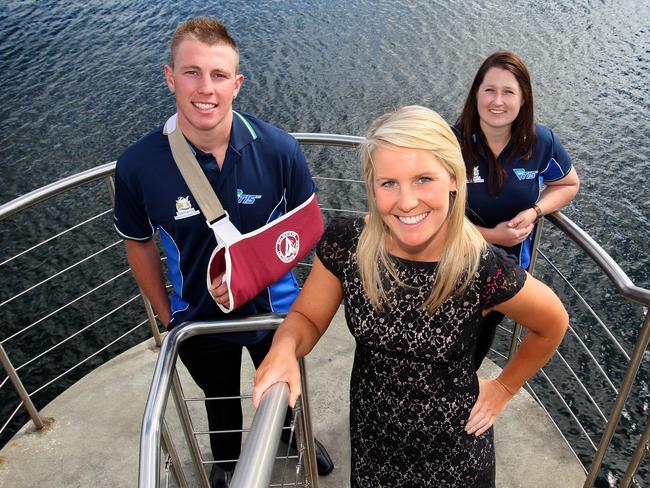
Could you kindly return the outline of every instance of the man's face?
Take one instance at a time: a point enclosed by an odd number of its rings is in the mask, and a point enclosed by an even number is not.
[[[233,48],[225,44],[209,45],[195,40],[185,39],[178,47],[174,60],[174,67],[165,66],[165,76],[170,91],[175,94],[180,127],[183,132],[191,139],[193,135],[205,134],[219,129],[230,130],[232,101],[239,91],[244,79],[243,75],[236,73],[238,56]]]

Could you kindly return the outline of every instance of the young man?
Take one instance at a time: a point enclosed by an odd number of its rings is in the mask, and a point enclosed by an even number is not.
[[[299,144],[288,134],[254,117],[233,111],[232,104],[245,78],[238,70],[239,57],[237,44],[222,24],[207,18],[196,18],[181,24],[172,36],[170,64],[164,67],[169,90],[175,94],[178,125],[232,222],[242,234],[251,232],[303,203],[314,192],[314,185]],[[128,261],[135,277],[165,327],[171,328],[187,320],[209,320],[288,310],[298,294],[298,285],[290,273],[226,317],[216,305],[218,282],[208,291],[205,282],[206,268],[216,241],[173,159],[167,136],[158,128],[128,148],[118,160],[115,177],[116,195],[114,227],[125,242]],[[247,348],[256,367],[263,359],[271,344],[272,332],[256,332],[194,337],[184,342],[180,350],[181,359],[207,397],[239,396],[242,346]],[[226,462],[214,464],[210,478],[212,486],[226,486],[240,452],[241,433],[210,435],[211,449],[215,460]],[[206,401],[209,428],[213,431],[241,429],[242,417],[240,401]],[[174,289],[170,298],[167,293],[157,247],[152,237],[158,230],[167,258],[168,277]],[[317,442],[318,473],[327,475],[334,467],[325,449]]]

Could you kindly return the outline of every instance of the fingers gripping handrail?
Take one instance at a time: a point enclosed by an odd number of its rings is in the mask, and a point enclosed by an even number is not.
[[[234,332],[244,332],[276,328],[283,320],[285,314],[266,314],[253,317],[231,320],[207,322],[185,322],[173,328],[165,338],[162,344],[156,365],[145,409],[142,426],[140,442],[139,473],[139,488],[157,488],[159,483],[160,448],[162,421],[172,381],[172,374],[180,345],[184,340],[197,335]]]

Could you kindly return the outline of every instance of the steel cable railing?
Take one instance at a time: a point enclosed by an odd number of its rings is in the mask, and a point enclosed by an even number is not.
[[[564,275],[557,267],[539,248],[537,251],[555,272],[574,293],[601,327],[602,330],[629,362],[630,357],[623,347],[610,330],[597,313],[593,309],[582,295]]]
[[[75,230],[80,228],[89,223],[95,221],[95,220],[112,212],[112,208],[111,208],[70,227],[34,245],[29,248],[24,250],[0,263],[0,267],[22,256],[27,254],[56,239]]]
[[[130,273],[130,269],[127,269],[112,277],[93,288],[74,298],[60,307],[50,312],[28,325],[0,341],[0,344],[3,344],[26,332],[35,326],[71,306],[118,279]]]
[[[81,259],[69,266],[55,273],[24,290],[14,295],[0,304],[0,308],[31,291],[39,287],[55,278],[60,276],[71,270],[113,248],[118,245],[122,244],[122,240],[118,240],[94,253]]]
[[[628,368],[620,388],[616,387],[576,330],[571,329],[571,334],[579,343],[581,348],[601,371],[607,381],[614,390],[620,390],[611,413],[591,468],[587,486],[591,486],[601,466],[605,452],[608,446],[638,370],[644,352],[650,339],[650,327],[647,316],[636,342],[634,351],[630,356],[623,348],[612,332],[595,312],[580,293],[576,292],[579,300],[588,308],[609,340],[628,360]],[[650,291],[636,286],[605,251],[587,234],[559,212],[546,217],[552,224],[576,243],[600,268],[618,290],[622,297],[646,307],[650,307]],[[84,184],[104,179],[109,187],[109,195],[112,183],[110,179],[115,167],[114,161],[54,183],[0,206],[0,221],[43,201]],[[363,139],[359,137],[343,136],[328,134],[294,134],[302,144],[318,144],[354,147]],[[360,184],[361,180],[345,178],[315,177],[317,179],[334,183],[349,183]],[[331,206],[323,206],[322,211],[343,212],[361,214],[363,210],[335,208]],[[570,365],[570,361],[562,357],[562,367],[575,379],[578,374]],[[573,287],[569,279],[556,269],[556,273],[571,287]],[[537,252],[550,263],[552,268],[557,268],[541,251]],[[95,219],[108,213],[104,212],[87,220]],[[7,382],[8,378],[0,384],[0,388]],[[601,418],[603,412],[597,407]],[[43,317],[35,322],[44,320]],[[9,301],[15,300],[12,296]]]

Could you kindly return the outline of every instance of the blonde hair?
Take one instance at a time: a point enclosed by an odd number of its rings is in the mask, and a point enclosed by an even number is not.
[[[372,124],[359,150],[368,201],[368,218],[359,240],[356,252],[360,274],[365,291],[372,305],[379,308],[387,296],[380,274],[382,267],[401,285],[394,265],[386,249],[385,243],[390,231],[377,210],[374,189],[374,167],[372,161],[372,152],[378,148],[387,146],[426,150],[432,153],[455,180],[457,186],[455,198],[450,194],[450,207],[447,219],[448,233],[431,292],[422,307],[432,314],[451,294],[462,293],[472,279],[478,267],[481,254],[485,247],[485,240],[465,216],[467,194],[465,166],[458,141],[449,126],[439,114],[422,106],[406,106],[380,117]]]
[[[185,40],[199,41],[210,46],[224,44],[231,47],[235,52],[237,56],[237,65],[236,69],[238,73],[239,55],[239,50],[236,41],[229,33],[225,25],[213,19],[206,17],[197,17],[188,20],[178,26],[173,34],[170,46],[170,55],[169,66],[173,68],[176,54],[181,43]]]

